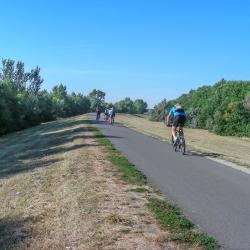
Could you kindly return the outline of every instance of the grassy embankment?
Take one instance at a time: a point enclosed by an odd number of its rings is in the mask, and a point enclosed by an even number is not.
[[[192,154],[192,152],[199,152],[201,156],[206,156],[226,160],[243,166],[250,167],[250,138],[241,138],[229,136],[221,136],[213,134],[206,130],[198,129],[193,129],[185,128],[185,137],[187,142],[188,148],[189,153]],[[137,115],[117,114],[116,121],[125,125],[126,126],[143,133],[162,140],[170,141],[171,128],[166,127],[163,122],[153,122],[148,120],[146,116]]]

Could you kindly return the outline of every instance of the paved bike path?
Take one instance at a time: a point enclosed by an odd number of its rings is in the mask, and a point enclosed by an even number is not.
[[[93,123],[108,137],[115,147],[119,150],[147,176],[150,182],[160,189],[167,198],[179,206],[187,217],[204,231],[216,238],[224,249],[230,249],[237,250],[250,249],[250,175],[195,154],[182,155],[173,151],[172,146],[166,143],[137,132],[120,125],[111,126],[103,122],[95,122],[93,119]]]

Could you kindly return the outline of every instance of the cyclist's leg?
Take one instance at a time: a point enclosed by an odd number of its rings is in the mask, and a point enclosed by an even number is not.
[[[179,120],[180,124],[179,123],[180,127],[180,131],[184,138],[184,126],[186,119],[186,117],[184,116],[180,116],[180,122]]]
[[[175,116],[173,120],[172,131],[172,136],[174,140],[175,142],[177,138],[176,135],[176,130],[178,126],[178,116],[176,116],[176,118]]]
[[[172,128],[172,136],[175,142],[176,138],[176,131],[177,127],[173,125]]]
[[[183,124],[180,124],[179,126],[179,130],[180,134],[184,135],[184,129]]]

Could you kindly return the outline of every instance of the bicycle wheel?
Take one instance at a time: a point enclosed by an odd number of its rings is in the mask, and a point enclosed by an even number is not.
[[[177,148],[176,147],[174,143],[174,140],[172,134],[170,140],[171,141],[171,145],[172,145],[174,151],[176,151]]]
[[[180,149],[183,155],[184,153],[185,155],[186,149],[185,139],[183,138],[182,137],[180,145]]]
[[[177,139],[175,143],[173,143],[174,151],[176,152],[180,145],[180,141],[178,136]]]

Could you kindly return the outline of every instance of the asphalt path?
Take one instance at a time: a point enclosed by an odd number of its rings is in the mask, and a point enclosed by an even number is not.
[[[95,122],[93,115],[92,121],[113,144],[118,149],[134,164],[145,174],[150,182],[160,189],[164,196],[169,200],[181,208],[185,215],[203,231],[216,238],[219,242],[223,249],[238,250],[250,250],[250,175],[217,162],[210,160],[200,154],[190,153],[188,151],[186,156],[174,151],[171,145],[127,128],[121,125],[117,125],[112,126],[102,121]],[[166,138],[170,137],[166,133]]]

